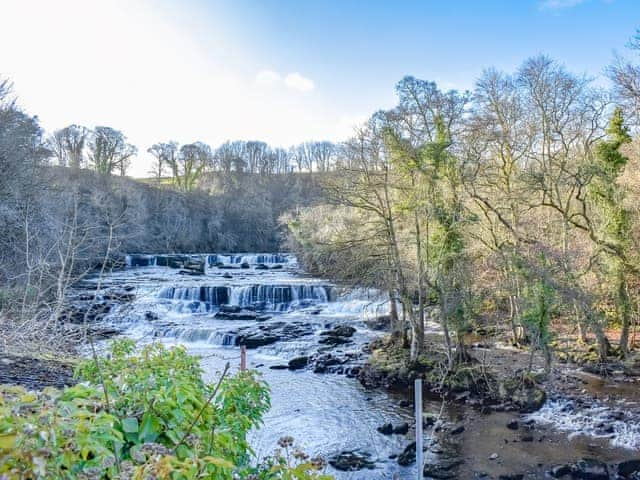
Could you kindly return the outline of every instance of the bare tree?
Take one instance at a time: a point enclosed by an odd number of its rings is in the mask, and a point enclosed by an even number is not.
[[[90,132],[87,128],[77,125],[71,125],[62,129],[55,131],[49,138],[48,145],[58,160],[58,164],[62,166],[68,166],[74,169],[79,169],[85,165],[85,159],[84,157],[85,149]]]
[[[136,147],[126,142],[126,137],[119,131],[109,127],[100,126],[95,128],[90,137],[89,144],[89,158],[95,170],[102,174],[112,174],[117,171],[121,176],[125,175],[130,165],[131,159],[138,151]]]
[[[157,143],[153,145],[147,150],[154,158],[151,172],[159,183],[167,168],[169,168],[176,162],[176,158],[178,151],[178,144],[172,141],[165,143]]]

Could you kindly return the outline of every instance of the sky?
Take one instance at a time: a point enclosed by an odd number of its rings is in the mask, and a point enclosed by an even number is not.
[[[617,53],[625,54],[625,45],[640,25],[640,0],[173,0],[0,0],[0,77],[11,78],[20,105],[31,114],[37,115],[47,132],[73,123],[88,126],[107,125],[121,130],[140,151],[131,174],[144,177],[151,161],[145,150],[155,142],[175,140],[181,143],[204,141],[214,147],[229,139],[260,140],[283,147],[309,140],[344,140],[353,132],[353,128],[377,110],[395,105],[394,85],[405,75],[436,81],[442,88],[471,89],[484,68],[492,67],[512,72],[528,57],[546,53],[576,73],[586,74],[605,84],[603,71]]]

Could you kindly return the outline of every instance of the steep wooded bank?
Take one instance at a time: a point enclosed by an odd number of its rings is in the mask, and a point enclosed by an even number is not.
[[[391,307],[392,342],[381,349],[407,348],[407,361],[416,364],[434,352],[425,348],[424,324],[429,319],[438,321],[443,329],[444,376],[470,361],[468,346],[481,333],[494,332],[518,346],[527,346],[531,351],[530,372],[536,353],[549,372],[553,359],[601,362],[623,359],[629,372],[635,369],[636,326],[639,313],[640,206],[640,141],[635,128],[638,115],[638,66],[621,61],[610,69],[615,91],[606,92],[543,55],[527,60],[513,74],[490,69],[481,75],[472,94],[441,90],[435,83],[407,77],[397,84],[398,104],[393,109],[376,113],[344,146],[337,170],[323,181],[329,204],[306,209],[289,221],[291,247],[310,270],[362,286],[375,287],[387,293]]]
[[[12,99],[9,82],[0,82],[0,230],[0,327],[3,346],[20,349],[23,341],[39,336],[43,347],[54,346],[52,331],[57,328],[68,288],[88,272],[122,265],[127,252],[166,252],[278,251],[283,234],[279,218],[287,210],[310,205],[318,201],[317,173],[293,172],[278,174],[259,174],[250,169],[200,169],[190,188],[182,188],[184,176],[138,181],[101,170],[98,165],[113,163],[131,149],[116,154],[121,148],[120,141],[105,146],[106,138],[90,140],[99,145],[85,146],[85,139],[57,137],[70,166],[57,166],[56,144],[42,131],[37,118],[24,113]],[[237,151],[240,166],[248,149]],[[90,165],[85,158],[93,159]]]

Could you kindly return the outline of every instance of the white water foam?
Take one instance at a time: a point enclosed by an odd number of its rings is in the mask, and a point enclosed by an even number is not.
[[[560,431],[568,433],[570,438],[582,435],[586,435],[596,438],[603,438],[608,439],[612,446],[635,450],[640,449],[640,423],[629,419],[624,411],[615,411],[610,407],[596,401],[589,405],[576,406],[574,402],[568,399],[556,399],[547,401],[540,410],[526,416],[526,419],[550,425]]]

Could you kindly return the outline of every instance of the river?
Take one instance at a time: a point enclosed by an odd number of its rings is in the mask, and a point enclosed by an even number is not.
[[[251,434],[251,443],[258,458],[270,455],[277,447],[278,438],[291,435],[304,451],[329,458],[345,451],[365,453],[374,464],[374,468],[351,472],[339,471],[329,466],[328,471],[339,479],[412,479],[416,477],[415,465],[400,467],[396,458],[414,438],[413,428],[406,434],[383,435],[376,430],[383,424],[412,423],[413,411],[406,398],[383,392],[364,389],[355,377],[366,356],[366,345],[384,333],[370,328],[368,321],[386,312],[387,304],[372,291],[341,288],[328,281],[310,277],[300,270],[295,257],[285,254],[208,254],[189,256],[129,255],[127,269],[114,271],[100,280],[106,289],[124,289],[135,296],[132,301],[119,304],[103,320],[139,342],[161,341],[167,344],[183,344],[192,354],[200,355],[207,380],[214,382],[228,361],[234,371],[239,368],[240,342],[248,345],[247,362],[249,367],[259,371],[270,387],[272,407],[264,419],[264,426]],[[571,436],[574,432],[562,432],[562,404],[551,403],[535,418],[515,417],[524,425],[527,420],[537,420],[536,431],[510,431],[504,427],[515,415],[502,412],[482,416],[459,406],[444,406],[437,398],[425,401],[425,415],[440,419],[443,425],[466,425],[466,431],[454,438],[445,427],[437,434],[432,427],[425,429],[426,463],[446,466],[436,478],[497,478],[501,473],[526,472],[526,478],[539,478],[552,463],[575,461],[583,456],[598,457],[607,463],[634,457],[637,444],[624,448],[596,435]],[[303,359],[299,369],[289,370],[289,361]],[[193,262],[192,269],[175,268]]]

